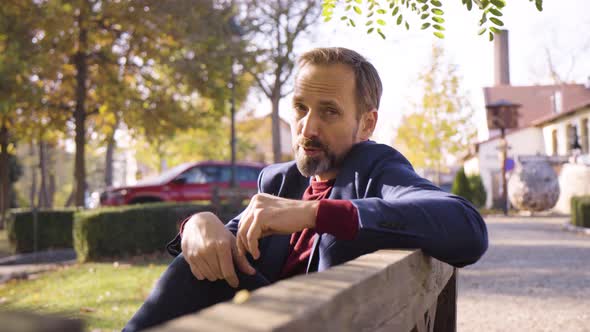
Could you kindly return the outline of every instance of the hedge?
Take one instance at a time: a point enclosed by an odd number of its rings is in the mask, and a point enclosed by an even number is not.
[[[155,203],[81,211],[75,214],[75,219],[73,231],[74,245],[79,262],[84,262],[98,259],[149,253],[163,250],[165,246],[177,233],[180,222],[185,218],[197,212],[208,211],[212,210],[211,206],[202,204]],[[242,207],[231,209],[225,205],[217,215],[225,222],[235,216]]]
[[[590,228],[590,196],[575,196],[571,198],[571,223],[576,226]]]
[[[6,226],[11,253],[24,253],[49,249],[68,248],[73,248],[72,229],[72,224],[74,219],[75,209],[46,210],[37,210],[37,228],[36,233],[37,243],[35,244],[34,216],[32,211],[18,210],[9,210]]]

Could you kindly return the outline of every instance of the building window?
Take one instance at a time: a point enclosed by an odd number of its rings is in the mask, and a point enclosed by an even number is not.
[[[557,154],[558,156],[558,142],[557,138],[558,134],[557,129],[553,129],[551,133],[552,147],[552,155],[556,156]]]
[[[576,138],[577,133],[576,132],[576,126],[571,124],[568,124],[566,128],[566,154],[570,155],[573,149]]]
[[[589,122],[588,118],[582,120],[582,124],[580,132],[581,132],[580,137],[580,142],[582,149],[582,153],[584,154],[588,154],[589,152],[590,139],[588,131],[589,123]]]

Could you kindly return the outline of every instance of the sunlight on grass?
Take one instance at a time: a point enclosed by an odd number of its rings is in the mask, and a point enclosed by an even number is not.
[[[158,278],[167,266],[168,261],[160,260],[156,263],[136,265],[107,263],[91,263],[72,266],[39,275],[37,279],[29,280],[13,281],[0,285],[0,302],[3,309],[8,310],[23,310],[44,313],[58,313],[68,317],[80,318],[85,321],[87,330],[120,330],[140,306]]]
[[[0,230],[0,258],[3,257],[11,255],[9,247],[9,244],[7,236],[7,231],[5,230]]]

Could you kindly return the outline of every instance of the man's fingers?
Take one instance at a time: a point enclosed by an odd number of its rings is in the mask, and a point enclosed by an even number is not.
[[[240,254],[245,256],[247,247],[245,246],[246,240],[246,235],[251,222],[253,218],[251,213],[252,211],[252,206],[253,202],[251,200],[250,203],[247,207],[242,216],[238,225],[238,230],[236,234],[237,241],[242,243],[238,245],[238,249],[240,252]]]
[[[207,280],[211,281],[215,281],[218,279],[211,269],[207,262],[203,259],[202,259],[195,255],[194,260],[193,260],[195,264],[199,269]]]
[[[189,266],[193,275],[199,280],[204,280],[205,278],[201,271],[199,270],[197,266],[189,263]]]
[[[260,237],[261,233],[259,222],[254,221],[250,226],[250,227],[247,234],[247,246],[248,250],[252,255],[254,259],[258,259],[260,255],[258,248],[258,241]]]
[[[228,246],[222,246],[217,253],[219,263],[220,267],[223,277],[231,287],[236,288],[239,283],[238,277],[237,277],[233,263],[232,258],[231,248]]]
[[[232,252],[235,263],[238,269],[242,272],[249,275],[254,275],[256,272],[255,268],[251,266],[251,265],[245,256],[238,253],[237,248],[232,248]]]

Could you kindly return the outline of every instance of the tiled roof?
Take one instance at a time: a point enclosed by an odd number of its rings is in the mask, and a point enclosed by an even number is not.
[[[514,103],[523,105],[519,109],[519,128],[524,128],[535,124],[544,119],[553,118],[562,114],[578,108],[582,105],[590,104],[590,89],[581,84],[565,84],[561,85],[551,85],[519,86],[503,85],[484,88],[484,96],[486,104],[494,103],[500,100],[507,100]],[[553,97],[557,91],[561,92],[562,104],[562,113],[558,114],[554,112],[554,108]]]

